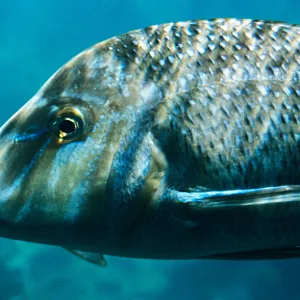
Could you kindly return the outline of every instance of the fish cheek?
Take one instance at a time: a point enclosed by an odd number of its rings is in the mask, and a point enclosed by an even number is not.
[[[66,224],[75,225],[81,223],[87,213],[91,196],[90,194],[93,189],[94,181],[91,172],[91,166],[90,162],[94,160],[94,152],[91,150],[93,142],[92,138],[84,141],[73,142],[59,145],[54,142],[49,145],[49,149],[45,153],[43,158],[39,164],[38,168],[34,173],[30,181],[40,183],[36,188],[33,184],[27,193],[29,199],[33,196],[33,201],[36,210],[45,218],[44,222],[50,222],[50,224]]]
[[[15,209],[15,219],[19,222],[26,222],[38,224],[39,223],[43,223],[49,216],[53,208],[49,207],[49,197],[47,194],[47,186],[49,175],[49,163],[51,159],[52,153],[49,147],[52,141],[52,137],[49,136],[38,143],[27,143],[32,145],[30,146],[35,149],[34,154],[23,169],[25,169],[21,177],[20,186],[17,195],[18,209]]]
[[[55,192],[55,189],[51,189],[53,176],[51,173],[52,167],[56,157],[57,148],[58,148],[53,138],[50,135],[38,142],[27,142],[18,149],[26,152],[25,145],[30,148],[32,153],[23,166],[21,175],[17,178],[20,182],[15,193],[14,194],[11,203],[10,211],[11,219],[20,224],[37,225],[57,225],[63,222],[63,220],[65,209],[65,203],[60,194]],[[61,190],[66,194],[67,189],[61,186]],[[61,178],[57,175],[56,182]]]
[[[15,143],[15,142],[11,140],[6,142],[5,149],[1,154],[1,163],[3,164],[3,168],[1,168],[0,185],[1,188],[0,193],[0,207],[1,211],[0,218],[6,218],[13,221],[17,220],[19,211],[23,208],[26,201],[24,194],[31,183],[30,180],[32,172],[38,162],[47,142],[46,138],[41,138],[35,141]]]

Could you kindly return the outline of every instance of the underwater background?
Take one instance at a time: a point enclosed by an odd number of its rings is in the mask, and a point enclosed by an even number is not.
[[[221,300],[300,299],[300,259],[284,261],[268,261],[236,262],[195,260],[191,261],[160,261],[127,259],[108,257],[108,268],[100,268],[80,260],[60,248],[0,239],[0,300],[16,299],[70,299],[133,300],[188,299]],[[222,17],[253,18],[257,19],[280,20],[293,23],[300,23],[300,0],[212,0],[208,1],[192,0],[16,0],[6,1],[2,0],[0,4],[0,103],[0,124],[4,123],[9,117],[34,95],[40,87],[60,66],[77,53],[97,42],[130,30],[165,22]]]

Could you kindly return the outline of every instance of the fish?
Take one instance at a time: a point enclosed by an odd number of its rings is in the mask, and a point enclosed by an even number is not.
[[[0,237],[62,247],[78,257],[100,266],[106,266],[105,255],[133,258],[168,259],[236,259],[247,260],[293,258],[300,256],[300,26],[279,22],[239,19],[215,19],[208,20],[177,22],[152,26],[122,34],[99,43],[78,54],[53,74],[33,97],[0,128]]]

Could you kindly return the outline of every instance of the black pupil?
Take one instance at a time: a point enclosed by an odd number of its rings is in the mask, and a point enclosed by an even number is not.
[[[70,120],[63,120],[59,125],[59,130],[63,132],[69,134],[67,133],[71,133],[75,131],[76,127],[75,128],[75,123]]]

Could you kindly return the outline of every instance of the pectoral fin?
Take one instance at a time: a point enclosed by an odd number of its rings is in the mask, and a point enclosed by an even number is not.
[[[233,253],[226,254],[214,255],[203,257],[200,258],[202,259],[210,259],[231,260],[264,260],[269,259],[273,260],[278,259],[286,259],[299,258],[300,256],[300,248],[298,247],[293,247],[289,248],[269,249],[264,250],[248,251],[247,252]]]
[[[177,202],[191,205],[200,208],[227,207],[236,207],[248,205],[263,205],[267,204],[300,201],[300,186],[296,185],[297,186],[283,186],[240,190],[218,191],[204,191],[194,192],[194,188],[192,192],[187,192],[169,191],[171,198]]]
[[[175,220],[193,229],[194,233],[197,228],[204,233],[206,225],[210,232],[220,233],[217,237],[213,236],[212,238],[223,238],[227,242],[227,247],[230,247],[230,241],[236,238],[241,240],[237,244],[242,248],[236,247],[236,252],[216,254],[198,258],[233,260],[250,260],[273,259],[296,258],[300,257],[300,248],[298,239],[299,229],[297,218],[299,213],[300,195],[300,185],[293,186],[284,186],[253,189],[221,191],[190,190],[183,192],[172,190],[168,192],[169,204],[173,210],[172,215]],[[273,229],[282,229],[285,225],[287,228],[286,239],[284,242],[279,238],[281,234],[274,234]],[[245,235],[242,236],[243,228],[246,228]],[[234,242],[231,250],[235,251]],[[214,223],[214,217],[217,224],[215,228]],[[221,230],[212,230],[217,228]],[[238,226],[243,223],[242,227]],[[291,225],[289,229],[289,221]]]
[[[86,261],[91,263],[102,267],[106,267],[107,265],[107,263],[103,255],[101,254],[89,252],[80,251],[71,249],[69,249],[66,248],[64,249],[76,256]]]

